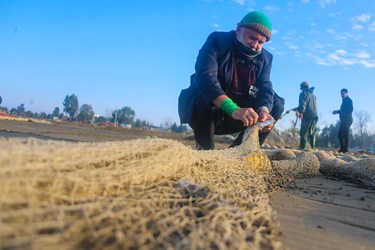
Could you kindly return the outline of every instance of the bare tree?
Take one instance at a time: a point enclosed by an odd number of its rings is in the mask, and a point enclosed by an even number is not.
[[[365,134],[367,134],[367,124],[372,121],[371,114],[368,112],[361,110],[359,110],[354,113],[356,120],[355,124],[359,132],[359,137],[360,135],[362,147],[365,147],[366,145],[365,138],[366,138]]]
[[[167,129],[171,128],[171,127],[173,124],[173,119],[171,118],[165,118],[163,124],[162,122],[161,127],[164,127],[162,128]]]
[[[364,132],[365,134],[367,129],[367,124],[372,121],[371,115],[370,113],[362,110],[358,111],[357,111],[354,113],[356,118],[356,122],[355,123],[361,137],[362,135],[363,137]]]

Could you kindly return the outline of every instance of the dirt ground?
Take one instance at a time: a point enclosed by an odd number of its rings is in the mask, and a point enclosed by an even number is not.
[[[282,234],[279,239],[290,249],[375,249],[375,191],[361,188],[347,182],[333,179],[324,176],[320,176],[315,178],[295,180],[289,187],[282,191],[274,193],[271,197],[271,205],[276,212]]]
[[[364,189],[351,183],[326,177],[322,175],[314,178],[294,180],[288,188],[274,193],[270,197],[271,204],[276,213],[281,232],[280,239],[288,249],[375,249],[375,190]],[[95,126],[72,123],[41,123],[33,122],[0,120],[0,137],[16,137],[27,138],[31,137],[42,139],[94,142],[136,139],[150,137],[167,138],[179,141],[186,145],[193,147],[194,143],[193,137],[174,133],[152,131],[141,129],[129,129],[114,127]],[[219,147],[225,145],[220,143]]]

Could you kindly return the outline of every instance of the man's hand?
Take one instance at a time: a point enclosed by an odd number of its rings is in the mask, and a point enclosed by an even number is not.
[[[236,120],[241,120],[243,123],[245,127],[253,125],[257,122],[259,117],[257,113],[251,108],[239,108],[232,113],[232,118]]]
[[[254,125],[258,122],[263,122],[267,120],[271,120],[274,121],[274,118],[268,113],[264,111],[260,111],[259,115],[251,108],[239,108],[232,113],[232,118],[237,120],[241,120],[243,123],[245,127]],[[274,125],[273,123],[271,124],[266,126],[261,129],[260,132],[266,132],[271,131]]]
[[[269,120],[275,121],[274,120],[274,119],[268,112],[262,111],[259,113],[259,117],[258,122],[263,122]],[[271,124],[264,127],[259,131],[261,132],[267,132],[271,131],[274,125],[274,123],[271,123]]]

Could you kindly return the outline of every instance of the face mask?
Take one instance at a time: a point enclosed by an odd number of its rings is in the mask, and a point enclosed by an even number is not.
[[[235,38],[235,49],[234,49],[237,56],[241,57],[240,58],[248,59],[254,58],[262,53],[262,50],[258,51],[249,47],[248,47],[244,45],[239,41]]]

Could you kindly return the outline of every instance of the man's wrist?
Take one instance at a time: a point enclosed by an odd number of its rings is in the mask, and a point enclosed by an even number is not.
[[[265,106],[262,106],[258,108],[257,111],[258,115],[260,112],[266,112],[268,115],[270,113],[269,109]]]
[[[240,108],[239,107],[236,103],[234,103],[230,98],[226,98],[228,99],[223,100],[220,105],[220,109],[221,109],[229,116],[231,116],[234,111]]]

